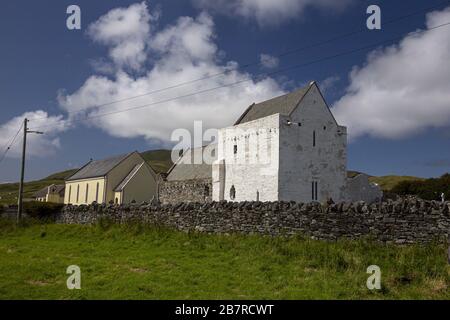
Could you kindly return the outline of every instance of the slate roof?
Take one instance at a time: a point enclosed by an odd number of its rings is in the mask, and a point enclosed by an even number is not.
[[[48,191],[48,187],[45,187],[41,189],[35,193],[34,192],[34,197],[37,198],[42,198],[46,196]]]
[[[212,164],[205,163],[204,161],[200,164],[194,164],[194,156],[197,156],[198,159],[204,159],[200,156],[204,153],[203,152],[207,146],[201,147],[187,150],[184,154],[172,167],[169,171],[166,179],[169,181],[181,181],[199,179],[212,179]],[[217,160],[217,151],[216,149],[214,160]]]
[[[115,192],[119,192],[123,190],[123,189],[133,177],[145,163],[146,162],[142,162],[142,163],[136,165],[123,180],[114,190]]]
[[[65,189],[65,185],[52,185],[45,187],[36,192],[34,195],[35,198],[39,198],[46,197],[49,187],[50,187],[54,188],[53,193],[57,193],[61,195],[62,196]]]
[[[101,160],[90,161],[73,175],[66,179],[66,181],[71,181],[105,176],[105,175],[125,159],[133,153],[128,153]]]
[[[263,102],[251,105],[241,116],[236,122],[235,125],[236,125],[251,121],[266,117],[278,113],[284,115],[290,115],[292,111],[296,108],[299,103],[308,91],[312,83],[311,84],[290,93],[277,97],[271,99]]]

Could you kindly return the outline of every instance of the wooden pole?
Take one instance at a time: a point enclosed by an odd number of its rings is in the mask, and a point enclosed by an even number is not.
[[[17,219],[17,223],[20,223],[21,217],[22,219],[23,207],[23,191],[24,179],[25,167],[26,145],[26,141],[28,130],[27,126],[28,120],[29,119],[25,118],[23,127],[24,131],[23,140],[22,161],[21,168],[21,175],[19,189],[18,206]]]

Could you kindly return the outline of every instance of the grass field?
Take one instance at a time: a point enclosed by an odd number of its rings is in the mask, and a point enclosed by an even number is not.
[[[42,224],[32,224],[17,228],[10,221],[0,220],[0,299],[450,299],[449,282],[450,269],[446,261],[446,247],[442,245],[414,246],[403,247],[375,244],[368,241],[343,241],[331,243],[310,240],[273,238],[254,236],[189,234],[133,224],[120,226],[103,223],[93,226]],[[382,270],[382,290],[371,291],[366,288],[366,267],[377,264]],[[70,265],[78,265],[81,269],[81,290],[67,290],[66,285],[66,268]]]

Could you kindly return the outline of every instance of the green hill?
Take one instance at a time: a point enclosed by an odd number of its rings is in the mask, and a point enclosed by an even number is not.
[[[151,151],[142,152],[141,154],[142,156],[156,172],[161,173],[166,173],[170,168],[173,164],[172,160],[171,159],[171,151],[169,150],[149,150]]]
[[[383,191],[391,191],[395,186],[401,182],[406,181],[423,181],[426,179],[412,176],[402,176],[392,175],[388,175],[386,176],[369,176],[369,181],[375,183],[379,185]],[[348,178],[352,178],[361,173],[362,172],[348,170]]]
[[[411,176],[403,176],[390,175],[386,176],[382,176],[378,177],[374,176],[369,177],[369,181],[376,183],[381,187],[383,191],[390,191],[399,183],[403,181],[421,181],[425,180],[424,178],[420,178]]]

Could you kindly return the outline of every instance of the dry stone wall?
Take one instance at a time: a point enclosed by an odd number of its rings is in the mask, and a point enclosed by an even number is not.
[[[212,184],[211,179],[201,179],[197,180],[173,181],[163,181],[160,186],[159,193],[159,198],[162,204],[174,204],[182,202],[198,202],[200,203],[211,202],[212,196]]]
[[[286,235],[290,236],[300,234],[316,239],[333,240],[340,238],[356,239],[362,237],[370,237],[378,241],[401,244],[437,241],[448,241],[450,230],[450,202],[442,203],[433,201],[411,200],[400,200],[368,205],[362,202],[326,205],[289,202],[233,202],[187,203],[171,204],[113,205],[66,206],[57,220],[62,223],[94,223],[103,217],[121,223],[131,220],[174,228],[179,230],[226,234],[232,233],[255,234],[255,233],[274,236]]]

